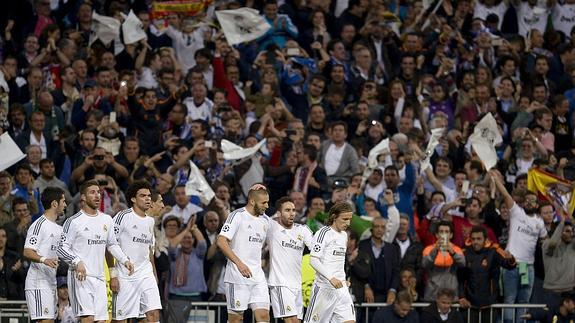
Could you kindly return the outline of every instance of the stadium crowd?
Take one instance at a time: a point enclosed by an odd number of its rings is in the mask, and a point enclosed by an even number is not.
[[[225,301],[222,278],[226,260],[214,241],[231,211],[246,205],[247,187],[256,182],[264,183],[270,195],[269,216],[275,215],[274,201],[288,195],[296,207],[296,222],[318,231],[332,205],[347,200],[354,208],[354,217],[369,229],[348,231],[346,270],[355,302],[394,303],[374,314],[378,322],[464,322],[447,304],[456,303],[472,309],[473,323],[493,303],[546,303],[548,311],[517,312],[517,317],[541,317],[542,322],[566,322],[575,317],[575,245],[570,204],[552,203],[528,188],[528,171],[534,167],[572,182],[575,177],[574,112],[575,108],[575,1],[499,0],[336,0],[216,0],[194,16],[171,14],[162,20],[151,17],[151,0],[11,1],[0,13],[1,44],[0,85],[0,133],[8,133],[26,155],[26,159],[0,173],[0,300],[24,300],[24,278],[30,263],[22,256],[28,226],[45,212],[39,196],[48,186],[63,188],[68,206],[60,224],[81,208],[79,189],[83,182],[95,178],[103,191],[99,210],[112,216],[129,207],[124,191],[135,180],[147,180],[154,189],[149,215],[156,219],[155,264],[163,303],[182,309],[188,301]],[[216,9],[257,8],[270,26],[265,36],[230,47],[214,16]],[[92,41],[93,12],[122,20],[131,9],[140,20],[148,38],[127,45],[120,36],[106,46],[101,40]],[[490,112],[504,141],[496,146],[498,165],[487,171],[468,141],[477,122]],[[186,187],[193,162],[216,194],[210,202],[187,192]],[[267,139],[255,158],[236,161],[225,159],[221,144],[223,139],[247,149]],[[364,177],[370,150],[387,137],[390,147],[377,157],[378,165]],[[64,291],[60,292],[60,321],[73,322]],[[425,151],[432,129],[446,128],[434,151]],[[66,267],[60,262],[58,288],[66,289]],[[409,305],[415,301],[434,302],[417,314]],[[432,168],[421,169],[422,160],[430,154]],[[392,205],[399,211],[399,217],[387,216]],[[512,322],[513,312],[507,309],[504,322]],[[253,163],[259,163],[263,174],[254,171]]]

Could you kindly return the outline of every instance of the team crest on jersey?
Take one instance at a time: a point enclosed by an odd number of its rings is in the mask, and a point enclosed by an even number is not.
[[[49,310],[46,306],[44,309],[44,314],[48,314],[49,312]]]
[[[228,232],[230,228],[228,224],[225,224],[222,229],[222,232]]]
[[[319,319],[319,315],[318,314],[314,314],[312,317],[313,322],[314,321],[318,321]]]
[[[313,249],[315,253],[316,252],[320,252],[321,250],[321,246],[317,244],[316,244]]]
[[[103,227],[104,232],[107,232],[108,228],[107,229],[107,225],[104,224]]]
[[[302,241],[303,238],[302,235],[298,234],[297,236],[297,240]]]
[[[241,305],[239,300],[236,300],[235,305],[236,307],[240,307],[240,305]]]
[[[31,237],[29,242],[30,242],[31,245],[35,245],[38,241],[38,239],[34,236],[32,237]]]
[[[289,306],[287,306],[286,309],[288,312],[291,312],[291,307]]]

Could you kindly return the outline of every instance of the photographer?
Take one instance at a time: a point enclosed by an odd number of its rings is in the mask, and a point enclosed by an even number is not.
[[[101,147],[96,147],[93,151],[91,155],[87,156],[82,163],[76,168],[74,170],[71,175],[71,180],[80,183],[84,182],[87,179],[94,178],[94,174],[105,174],[118,179],[128,178],[129,174],[126,168],[117,162],[112,154]]]

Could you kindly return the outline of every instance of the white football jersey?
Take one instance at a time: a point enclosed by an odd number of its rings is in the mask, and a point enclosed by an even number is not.
[[[114,218],[114,232],[122,250],[130,259],[134,266],[134,273],[130,276],[128,270],[122,265],[117,264],[118,274],[120,278],[131,280],[138,280],[153,275],[153,267],[150,261],[150,252],[153,248],[155,243],[154,230],[154,219],[148,216],[142,217],[135,213],[131,207],[118,213]]]
[[[32,223],[28,229],[24,247],[26,249],[31,249],[37,252],[40,257],[53,258],[58,258],[57,251],[58,246],[62,232],[62,227],[56,223],[48,219],[43,215]],[[28,271],[25,282],[25,290],[48,289],[52,290],[56,288],[56,269],[41,263],[32,262]]]
[[[226,237],[230,242],[231,249],[235,254],[250,270],[252,274],[252,278],[245,278],[241,274],[234,263],[228,260],[226,268],[224,281],[228,283],[241,284],[255,284],[265,282],[266,278],[261,266],[262,247],[266,239],[270,221],[268,215],[262,215],[257,217],[252,215],[244,208],[240,208],[231,213],[220,231],[220,235]]]
[[[302,281],[301,266],[304,247],[307,246],[311,251],[313,244],[313,235],[310,229],[305,225],[294,223],[291,229],[287,229],[274,220],[270,220],[270,228],[268,238],[268,245],[270,253],[270,269],[268,283],[271,286],[286,286],[292,288],[301,288]]]
[[[326,226],[317,231],[314,237],[314,244],[309,256],[318,258],[326,269],[329,271],[329,277],[324,277],[320,274],[316,273],[315,282],[319,287],[334,288],[328,280],[334,277],[339,280],[344,281],[346,277],[344,269],[346,256],[347,241],[348,237],[346,231],[338,232],[336,231],[329,226]]]
[[[98,211],[98,216],[93,216],[87,215],[82,211],[66,220],[63,227],[63,232],[58,250],[59,257],[71,265],[75,260],[80,260],[85,263],[87,276],[105,280],[104,266],[105,262],[105,253],[107,246],[118,245],[113,228],[113,220],[109,215]]]

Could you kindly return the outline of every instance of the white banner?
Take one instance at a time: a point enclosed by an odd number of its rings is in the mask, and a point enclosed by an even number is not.
[[[26,157],[26,154],[23,153],[8,133],[5,133],[0,136],[0,152],[2,152],[0,155],[0,171],[5,170],[18,162]]]
[[[445,128],[437,128],[431,130],[431,136],[428,143],[427,147],[424,153],[425,153],[425,157],[423,161],[421,163],[421,172],[423,172],[429,167],[431,167],[430,160],[431,156],[432,156],[436,146],[439,144],[439,140],[444,133],[445,132]]]
[[[239,9],[229,10],[221,10],[215,12],[218,20],[229,44],[233,45],[254,40],[264,35],[270,28],[270,26],[263,16],[261,16],[257,10],[250,8],[244,7]]]
[[[99,15],[94,11],[92,15],[92,28],[89,40],[89,45],[93,45],[91,44],[98,39],[106,46],[110,45],[110,44],[115,38],[119,36],[119,32],[121,23],[116,19],[111,17]]]
[[[147,39],[146,33],[143,29],[143,25],[139,18],[134,14],[131,9],[128,16],[122,14],[125,20],[122,25],[123,40],[124,44],[133,44],[138,42],[143,39]]]
[[[208,205],[215,196],[214,192],[201,172],[195,164],[190,160],[190,172],[188,180],[185,189],[186,195],[190,196],[194,195],[200,197],[201,201],[204,205]]]
[[[498,129],[497,123],[491,113],[486,114],[474,128],[474,133],[469,137],[469,141],[473,149],[484,164],[486,170],[489,170],[497,164],[498,156],[494,147],[502,142],[502,138]]]
[[[263,182],[264,175],[264,171],[262,166],[257,156],[251,156],[251,163],[250,167],[246,173],[242,176],[239,182],[242,188],[243,193],[247,197],[249,191],[252,185],[254,184]]]
[[[249,157],[251,156],[260,150],[262,146],[266,143],[266,139],[261,140],[260,142],[253,147],[249,148],[244,148],[233,143],[227,140],[223,139],[221,142],[221,148],[224,155],[224,159],[229,161],[232,160],[237,160]]]

